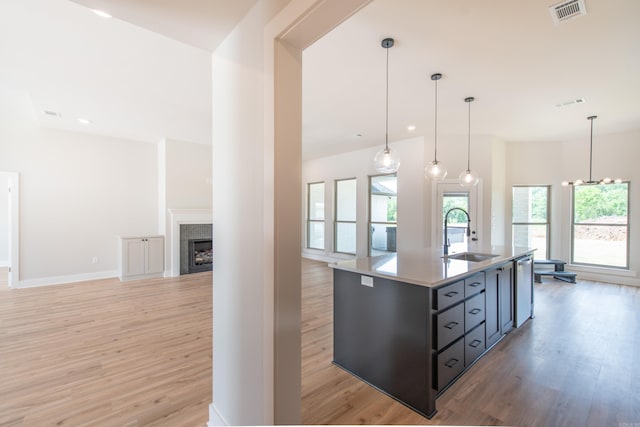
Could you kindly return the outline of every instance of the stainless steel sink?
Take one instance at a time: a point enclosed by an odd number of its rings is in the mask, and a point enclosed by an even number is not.
[[[464,252],[462,253],[454,254],[443,257],[449,259],[462,260],[472,262],[479,262],[487,260],[499,256],[495,254],[487,254],[471,252]]]

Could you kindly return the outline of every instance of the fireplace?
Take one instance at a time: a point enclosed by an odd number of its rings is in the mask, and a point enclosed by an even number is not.
[[[194,273],[212,270],[213,262],[213,254],[212,239],[188,239],[189,269],[188,273]]]
[[[180,224],[180,275],[195,273],[212,270],[213,265],[212,224]]]

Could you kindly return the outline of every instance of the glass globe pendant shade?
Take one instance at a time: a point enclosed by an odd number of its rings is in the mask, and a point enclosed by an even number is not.
[[[396,153],[396,152],[390,150],[389,148],[385,147],[377,153],[374,159],[374,166],[376,170],[380,173],[392,173],[398,170],[400,165],[400,161]]]
[[[424,174],[425,178],[435,181],[444,179],[447,175],[447,170],[445,166],[441,162],[434,160],[427,165],[424,170]]]
[[[479,180],[479,178],[475,173],[470,170],[464,170],[466,171],[461,172],[458,178],[459,184],[464,187],[472,187],[478,184]]]

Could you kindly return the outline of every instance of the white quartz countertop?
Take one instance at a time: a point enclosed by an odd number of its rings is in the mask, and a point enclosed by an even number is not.
[[[434,287],[460,279],[480,271],[484,271],[519,257],[532,253],[536,249],[527,248],[492,246],[491,247],[471,249],[467,252],[498,255],[485,261],[475,262],[454,259],[443,257],[441,249],[428,249],[409,251],[402,251],[385,255],[340,261],[328,265],[333,268],[371,276],[385,278],[428,287]],[[454,255],[453,251],[448,255]]]

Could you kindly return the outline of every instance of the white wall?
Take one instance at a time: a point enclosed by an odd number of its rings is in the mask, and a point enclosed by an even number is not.
[[[116,254],[117,235],[155,234],[157,230],[157,172],[156,145],[79,133],[47,129],[36,126],[32,116],[32,107],[27,94],[3,89],[0,101],[0,170],[18,171],[21,176],[21,204],[20,209],[21,241],[20,286],[68,282],[93,278],[114,276],[117,267]],[[98,263],[92,263],[93,257],[98,257]]]
[[[571,188],[561,186],[561,182],[566,180],[587,179],[589,174],[589,139],[585,138],[543,143],[536,142],[507,144],[507,191],[514,185],[551,185],[551,257],[570,261],[571,239]],[[637,165],[637,160],[640,156],[640,130],[622,133],[603,135],[594,134],[593,161],[593,178],[616,177],[631,181],[629,216],[630,228],[629,271],[571,266],[572,270],[578,272],[580,277],[613,282],[640,285],[640,256],[640,230],[637,226],[640,222],[640,186],[636,185],[640,177],[640,171]],[[509,192],[508,209],[511,205],[511,196]],[[509,239],[512,232],[508,229]]]
[[[165,235],[165,271],[171,271],[171,253],[172,249],[171,232],[171,217],[167,211],[171,209],[199,209],[212,210],[212,146],[168,139],[164,139],[158,146],[158,168],[159,172],[158,187],[159,194],[158,215],[159,233]],[[227,182],[222,182],[220,187],[224,188]],[[180,272],[172,271],[173,275]]]
[[[373,166],[373,159],[380,147],[373,148],[354,151],[343,154],[316,159],[303,162],[302,177],[303,182],[301,211],[303,216],[302,233],[302,248],[304,256],[317,259],[329,260],[349,257],[351,256],[333,253],[333,243],[335,188],[335,179],[357,178],[357,195],[356,199],[357,219],[356,227],[357,243],[357,257],[368,256],[368,206],[369,176],[378,175]],[[425,207],[426,193],[428,186],[423,177],[423,138],[414,138],[390,143],[390,148],[397,151],[402,163],[397,173],[398,185],[398,211],[397,250],[409,250],[425,247],[425,226],[426,222]],[[306,183],[325,181],[325,250],[306,249],[306,214]]]
[[[265,153],[268,143],[265,139],[264,93],[267,89],[264,68],[264,26],[286,2],[280,1],[260,1],[256,5],[214,53],[212,65],[213,79],[213,182],[220,183],[213,189],[213,217],[216,252],[215,292],[213,314],[214,333],[213,338],[213,410],[219,419],[231,425],[257,425],[273,423],[273,379],[267,366],[273,366],[273,341],[266,337],[273,335],[273,315],[268,303],[272,298],[272,285],[264,275],[269,266],[268,254],[273,249],[263,240],[268,226],[265,222]]]
[[[367,226],[368,216],[368,176],[376,174],[373,165],[373,158],[380,147],[376,147],[303,162],[303,183],[325,181],[325,250],[306,249],[306,186],[303,190],[303,202],[301,206],[303,225],[302,249],[305,257],[330,261],[350,256],[333,253],[334,180],[353,177],[358,178],[357,256],[367,256],[368,244]],[[432,184],[424,178],[424,166],[433,159],[433,138],[417,137],[391,143],[389,148],[398,150],[401,162],[398,172],[398,229],[397,244],[399,250],[410,250],[431,246],[431,224],[434,216],[432,202]],[[481,244],[503,245],[505,241],[504,228],[504,193],[505,171],[504,160],[505,152],[504,143],[491,137],[481,135],[472,137],[471,154],[471,169],[481,176],[483,225],[477,231]],[[457,179],[459,173],[467,168],[466,146],[468,137],[461,135],[445,135],[438,138],[438,160],[444,163],[448,170],[447,179]]]
[[[368,0],[330,1],[306,0],[260,0],[213,54],[213,182],[224,181],[229,184],[224,191],[214,191],[214,230],[217,251],[213,315],[214,332],[213,337],[213,402],[210,408],[210,424],[225,422],[229,424],[301,424],[300,392],[300,230],[302,49],[366,4]]]
[[[493,181],[502,179],[500,175],[494,175],[494,149],[500,145],[494,146],[495,137],[485,135],[475,135],[471,134],[470,167],[473,172],[477,173],[481,180],[478,186],[483,198],[479,201],[482,211],[482,226],[477,231],[478,244],[482,246],[491,245],[502,245],[498,234],[496,239],[492,232],[492,225],[493,209],[500,206],[494,206],[493,199],[493,193],[494,185],[501,185]],[[446,179],[457,180],[460,173],[467,168],[467,148],[468,138],[467,134],[455,135],[438,135],[438,160],[444,163],[449,171]],[[432,137],[426,137],[424,165],[433,160],[434,150]],[[428,187],[427,213],[428,229],[431,225],[433,209],[431,202],[431,187]],[[431,241],[431,236],[429,232],[428,237],[427,243]]]
[[[3,172],[0,172],[0,267],[8,267],[9,254],[8,250],[9,246],[9,214],[8,210],[9,208],[8,197],[6,190],[8,186],[9,178],[7,174]]]
[[[211,209],[212,203],[212,147],[208,145],[198,144],[169,139],[165,141],[166,157],[166,203],[168,209]],[[223,188],[227,183],[223,181],[218,184]]]
[[[506,160],[506,143],[495,138],[492,142],[492,170],[491,193],[491,215],[490,219],[491,235],[491,243],[494,245],[503,245],[507,242],[505,233],[507,212],[506,203],[507,194],[511,190],[506,188],[506,171],[507,167]]]

